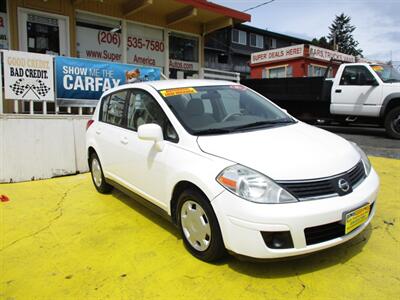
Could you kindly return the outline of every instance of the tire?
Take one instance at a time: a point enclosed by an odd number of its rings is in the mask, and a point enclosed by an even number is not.
[[[385,125],[386,132],[389,136],[395,139],[400,139],[400,106],[392,109],[388,112],[385,118],[384,127]]]
[[[222,257],[226,255],[226,250],[223,241],[218,221],[208,199],[202,194],[195,190],[185,190],[180,196],[178,200],[177,213],[177,217],[178,225],[180,229],[183,241],[186,248],[192,255],[201,260],[207,262],[212,262],[222,258]],[[199,218],[198,222],[195,221]]]
[[[100,161],[96,153],[92,153],[90,157],[90,168],[92,180],[95,187],[97,191],[103,194],[106,194],[111,192],[113,188],[111,185],[107,184],[104,176]]]

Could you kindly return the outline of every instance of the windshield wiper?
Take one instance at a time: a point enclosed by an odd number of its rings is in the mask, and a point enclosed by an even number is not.
[[[200,130],[193,133],[196,135],[202,135],[217,134],[221,134],[230,133],[234,130],[230,129],[225,129],[215,128],[212,128],[208,129]]]
[[[288,119],[275,120],[271,121],[260,121],[243,125],[235,127],[234,130],[242,129],[255,128],[267,125],[271,125],[282,124],[294,123],[294,120],[288,118]]]
[[[384,81],[386,82],[384,83],[391,83],[400,82],[400,80],[398,79],[388,79]]]

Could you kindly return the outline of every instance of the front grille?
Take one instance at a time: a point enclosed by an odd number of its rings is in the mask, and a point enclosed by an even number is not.
[[[356,165],[357,166],[348,172],[348,176],[353,187],[353,190],[366,176],[363,164],[361,161]]]
[[[308,200],[324,198],[340,195],[339,196],[345,195],[351,192],[354,188],[360,184],[362,180],[366,177],[362,160],[357,165],[348,171],[338,175],[327,178],[317,179],[313,180],[295,181],[277,181],[279,184],[299,200]],[[349,182],[351,188],[348,191],[344,192],[338,187],[338,181],[342,178]]]
[[[343,236],[344,234],[345,236],[345,226],[339,222],[333,222],[335,223],[331,223],[314,227],[306,228],[304,231],[307,245],[311,245],[319,243],[326,241]]]
[[[311,245],[331,240],[345,235],[345,226],[341,221],[326,224],[318,226],[306,228],[304,231],[306,241],[306,245]],[[374,203],[372,203],[370,207],[370,214],[373,208]]]

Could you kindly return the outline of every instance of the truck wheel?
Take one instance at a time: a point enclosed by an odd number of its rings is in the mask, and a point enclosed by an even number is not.
[[[385,124],[386,131],[389,136],[396,139],[400,139],[400,107],[395,107],[388,112],[386,116],[384,126]]]

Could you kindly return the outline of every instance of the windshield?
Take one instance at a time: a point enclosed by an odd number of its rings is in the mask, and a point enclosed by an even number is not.
[[[391,82],[400,82],[400,74],[393,66],[387,65],[372,65],[371,67],[375,72],[381,79],[384,82],[390,83]]]
[[[268,127],[285,125],[296,122],[291,117],[279,109],[265,98],[258,95],[246,87],[239,85],[217,86],[179,88],[158,91],[162,97],[188,132],[195,135],[217,134],[221,134],[246,130],[251,130]]]

